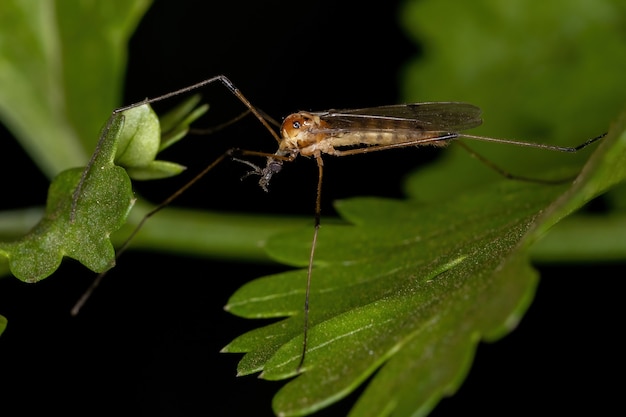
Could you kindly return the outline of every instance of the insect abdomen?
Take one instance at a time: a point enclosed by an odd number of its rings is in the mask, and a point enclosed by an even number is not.
[[[383,130],[379,131],[362,131],[348,132],[326,139],[332,142],[333,147],[341,147],[363,145],[386,145],[403,143],[416,142],[415,145],[421,145],[446,146],[448,141],[444,140],[437,140],[438,137],[445,136],[445,132],[422,131],[416,130],[405,131],[391,130]],[[445,138],[449,139],[449,135]]]

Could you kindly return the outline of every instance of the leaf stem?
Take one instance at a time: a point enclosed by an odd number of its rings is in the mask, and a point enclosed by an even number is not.
[[[131,242],[130,247],[137,249],[146,249],[197,255],[223,260],[235,260],[253,262],[272,262],[264,249],[267,240],[274,234],[302,227],[307,227],[312,220],[307,217],[259,215],[258,214],[229,213],[167,207],[150,219]],[[112,237],[116,246],[122,243],[144,216],[152,207],[144,202],[138,202],[133,209],[127,225]]]

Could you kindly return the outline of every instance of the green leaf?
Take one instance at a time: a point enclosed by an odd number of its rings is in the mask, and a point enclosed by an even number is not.
[[[358,416],[391,415],[397,416],[424,415],[445,395],[451,395],[460,385],[470,366],[477,342],[496,340],[513,329],[533,298],[538,276],[529,263],[527,249],[554,224],[593,198],[626,178],[626,116],[592,157],[577,180],[569,185],[553,186],[514,181],[504,181],[461,194],[449,200],[425,205],[418,202],[360,198],[337,202],[337,210],[349,224],[323,226],[320,232],[312,279],[308,348],[302,374],[286,384],[273,399],[277,415],[302,415],[311,413],[347,395],[377,371],[351,415]],[[237,369],[240,375],[258,372],[266,379],[282,379],[296,376],[302,348],[303,319],[302,315],[306,270],[297,270],[256,280],[244,286],[231,297],[226,308],[231,312],[247,318],[292,317],[243,335],[224,348],[225,352],[247,352]],[[304,230],[270,240],[269,249],[280,260],[301,266],[307,264],[312,230]]]
[[[68,256],[76,259],[95,272],[102,272],[114,266],[115,254],[110,235],[124,224],[135,199],[129,177],[131,173],[150,179],[174,175],[183,170],[182,166],[170,162],[154,160],[161,146],[161,131],[159,119],[148,104],[130,106],[122,111],[115,111],[105,126],[91,161],[85,169],[72,169],[64,171],[55,178],[49,189],[46,211],[43,218],[31,232],[13,242],[0,242],[0,254],[8,258],[10,271],[17,277],[28,282],[35,282],[47,277],[57,269],[63,257]],[[192,120],[206,110],[206,106],[197,108],[185,106],[188,112],[180,114],[174,127],[181,126],[185,129]]]
[[[53,1],[5,0],[0,15],[0,111],[3,120],[40,168],[50,179],[67,168],[84,166],[94,145],[103,121],[119,103],[126,61],[126,45],[130,35],[151,1],[146,0],[74,1]]]
[[[103,129],[102,138],[91,162],[86,169],[69,169],[59,174],[51,184],[44,217],[30,233],[16,241],[0,243],[0,253],[8,259],[11,272],[20,279],[27,282],[35,282],[45,278],[56,270],[65,255],[77,260],[95,272],[105,271],[114,265],[115,251],[110,239],[110,234],[122,226],[134,201],[130,180],[124,169],[114,164],[117,142],[122,132],[124,124],[124,115],[115,114]]]
[[[484,125],[476,130],[476,134],[572,146],[605,132],[608,124],[623,110],[626,94],[626,45],[621,34],[626,23],[626,10],[622,0],[597,0],[584,1],[554,0],[547,4],[515,0],[504,2],[481,0],[466,2],[451,0],[412,0],[406,2],[401,14],[402,24],[407,34],[422,46],[423,55],[412,60],[404,71],[403,83],[404,99],[408,101],[466,101],[479,106],[483,111]],[[450,150],[437,163],[423,169],[423,175],[411,178],[417,184],[407,184],[407,189],[414,190],[422,201],[449,197],[471,186],[499,178],[487,169],[481,169],[460,150]],[[556,157],[560,166],[568,160],[576,168],[588,155],[562,155],[541,151],[525,151],[515,147],[490,144],[470,143],[495,163],[513,173],[539,173],[554,166]]]

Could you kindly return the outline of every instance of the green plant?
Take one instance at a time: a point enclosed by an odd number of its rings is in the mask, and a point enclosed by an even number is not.
[[[288,415],[312,412],[344,396],[378,370],[355,409],[354,415],[409,415],[427,413],[443,396],[451,394],[462,383],[478,340],[496,340],[514,327],[531,301],[538,278],[529,262],[530,247],[553,226],[593,198],[624,180],[624,121],[618,121],[590,159],[572,164],[570,155],[531,153],[529,157],[489,153],[491,148],[479,149],[511,170],[529,169],[527,162],[531,159],[542,165],[529,168],[538,176],[562,177],[583,171],[574,184],[550,186],[504,181],[451,149],[446,160],[407,180],[407,201],[362,198],[336,202],[344,224],[325,225],[320,234],[314,274],[310,343],[303,374],[287,384],[275,398],[275,411]],[[538,88],[527,96],[518,91],[514,96],[525,105],[503,110],[495,92],[502,89],[492,74],[512,74],[505,68],[520,65],[520,56],[501,53],[479,59],[465,55],[465,42],[497,39],[484,34],[498,22],[497,33],[507,33],[506,9],[489,2],[473,3],[455,26],[468,25],[455,42],[438,40],[428,20],[408,21],[409,28],[423,28],[419,35],[427,45],[447,45],[426,47],[426,61],[407,71],[408,95],[428,99],[462,99],[478,103],[495,122],[488,134],[528,137],[532,131],[543,128],[541,136],[571,144],[598,133],[597,126],[605,126],[623,100],[623,89],[617,88],[621,73],[617,70],[598,75],[599,67],[570,69],[570,62],[557,56],[550,63],[555,79],[531,78]],[[230,352],[247,352],[239,366],[239,374],[262,372],[266,379],[282,379],[295,375],[301,347],[304,270],[296,270],[254,281],[237,292],[228,303],[229,311],[246,317],[289,318],[239,337],[224,349]],[[292,231],[301,221],[266,221],[253,215],[248,219],[268,241],[268,256],[297,267],[306,267],[311,235],[310,226]],[[164,232],[174,247],[194,233],[204,239],[215,239],[209,231],[217,227],[211,214],[184,215],[171,209],[153,219],[139,244],[156,246],[154,235],[169,221],[175,225]],[[547,88],[565,72],[574,80],[589,80],[588,100],[596,92],[607,105],[582,122],[573,123],[574,114],[589,114],[578,100],[568,100],[557,112],[551,111],[559,97],[550,97],[549,92],[561,93],[567,87]],[[578,43],[582,39],[590,44],[581,53],[599,52],[593,45],[608,43],[619,24],[607,25],[605,20],[620,13],[586,14],[589,27],[566,40]],[[246,228],[234,256],[249,259],[265,257],[258,249],[244,250],[254,238]],[[71,210],[73,190],[80,174],[78,170],[61,193],[51,192],[55,202],[65,194],[66,213]],[[70,163],[43,163],[51,177],[71,166],[87,164],[85,154]],[[599,219],[614,234],[622,223],[617,202],[614,216]],[[551,53],[550,44],[528,46],[540,62],[546,62]],[[407,18],[440,16],[445,11],[420,9],[406,14]],[[552,241],[549,233],[541,244],[567,249],[568,239],[558,241],[558,227]],[[589,218],[580,217],[562,227],[580,230]],[[602,259],[606,247],[585,248],[587,255]],[[122,205],[114,209],[121,221],[128,210],[129,192]],[[108,267],[112,254],[108,249],[99,254],[105,260],[94,271]],[[13,118],[26,117],[32,104],[15,109]],[[18,94],[3,96],[1,109],[8,109]],[[14,128],[17,136],[38,137],[51,131],[30,133]],[[86,129],[75,137],[97,139],[93,128]],[[98,157],[109,158],[108,166],[115,171],[112,152],[101,151]],[[171,239],[184,223],[193,225],[178,239]],[[210,244],[199,249],[183,248],[179,250],[212,252]],[[588,6],[592,11],[614,4],[607,2]],[[457,73],[453,63],[460,60],[467,66]],[[103,135],[104,143],[113,146],[115,136]],[[422,2],[414,7],[437,7],[434,2]],[[598,62],[586,56],[577,58],[581,62]],[[621,61],[603,68],[623,68]],[[474,92],[462,89],[466,85],[478,86]],[[103,121],[92,115],[92,127]],[[130,221],[136,224],[142,215],[134,214]],[[525,68],[535,68],[538,63],[529,61]],[[534,256],[544,256],[538,244]],[[461,79],[472,74],[471,82]],[[616,52],[613,59],[626,56]],[[502,61],[494,65],[494,55]],[[113,103],[101,113],[109,113]],[[522,119],[523,129],[515,128]],[[112,128],[120,122],[113,118]],[[468,65],[480,61],[477,68]],[[56,158],[45,151],[46,158]]]

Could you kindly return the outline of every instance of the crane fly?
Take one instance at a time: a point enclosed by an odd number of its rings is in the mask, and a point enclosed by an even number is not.
[[[272,176],[281,170],[283,161],[292,161],[299,155],[318,159],[323,154],[341,156],[415,145],[446,145],[448,140],[459,136],[456,132],[479,126],[482,122],[479,108],[471,104],[455,102],[431,102],[384,106],[360,109],[334,110],[319,112],[299,112],[287,116],[282,123],[280,130],[279,148],[275,154],[268,156],[267,165],[263,168],[249,164],[255,169],[248,174],[260,175],[259,185],[266,191]],[[318,166],[322,167],[319,159]]]
[[[231,148],[215,160],[182,187],[147,213],[117,252],[116,259],[120,256],[147,219],[168,205],[217,165],[228,159],[245,164],[252,169],[244,177],[259,176],[258,185],[267,192],[273,176],[281,171],[284,163],[294,161],[299,155],[316,159],[318,169],[318,177],[315,207],[315,220],[308,265],[303,313],[303,341],[298,371],[303,367],[307,350],[309,323],[309,298],[315,252],[321,220],[321,196],[323,173],[322,155],[345,156],[393,149],[427,145],[443,147],[457,139],[467,139],[572,153],[582,149],[602,138],[607,134],[600,135],[574,147],[567,147],[508,139],[472,135],[461,132],[482,125],[480,108],[471,104],[459,102],[430,102],[393,105],[356,109],[309,112],[303,111],[291,114],[284,119],[278,133],[271,126],[271,120],[255,107],[227,77],[220,75],[164,95],[115,110],[114,115],[140,105],[157,102],[195,90],[213,83],[219,82],[244,104],[247,109],[246,113],[252,113],[270,133],[278,143],[278,150],[273,154],[259,151]],[[485,164],[508,178],[547,183],[560,183],[565,180],[558,181],[535,179],[509,174],[459,142],[467,150]],[[107,272],[97,277],[72,310],[72,314],[76,315],[86,300]],[[266,157],[266,166],[260,166],[250,161],[245,157]],[[81,182],[74,193],[74,200],[79,198]]]

